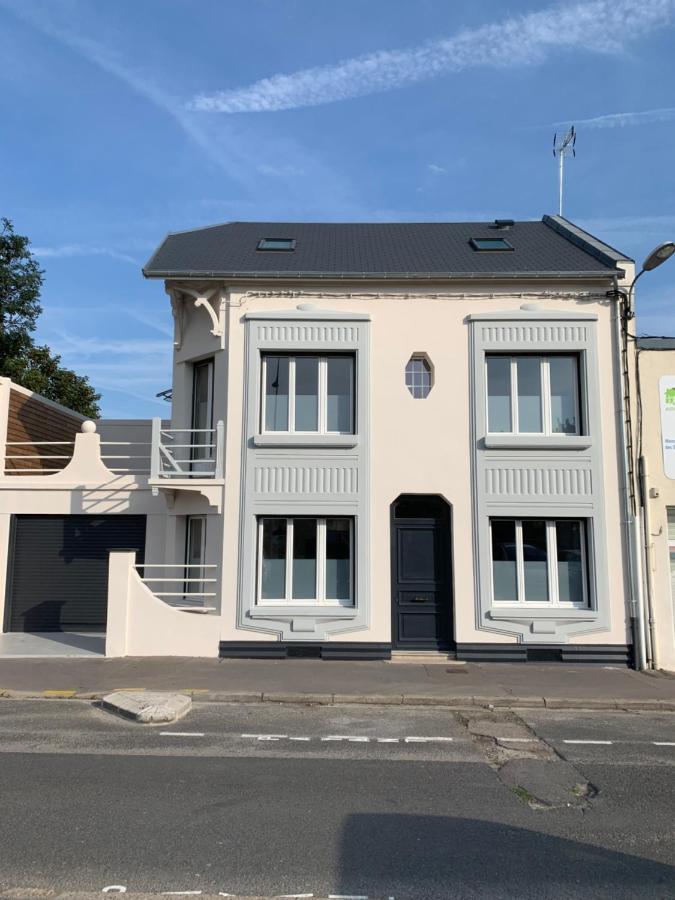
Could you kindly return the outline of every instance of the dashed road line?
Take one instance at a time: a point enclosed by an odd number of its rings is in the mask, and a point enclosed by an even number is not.
[[[185,732],[167,731],[163,731],[159,733],[162,736],[191,737],[204,737],[206,733],[200,732]]]
[[[517,743],[527,743],[536,742],[539,740],[536,738],[528,738],[508,737],[496,736],[495,740],[512,742]]]
[[[612,745],[614,742],[610,740],[593,740],[571,739],[564,739],[563,743],[567,744],[578,745]]]
[[[675,747],[675,742],[661,741],[654,741],[652,742],[654,746],[670,746]]]

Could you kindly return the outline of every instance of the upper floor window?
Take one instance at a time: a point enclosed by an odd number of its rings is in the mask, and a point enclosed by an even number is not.
[[[354,357],[350,355],[279,355],[265,354],[262,359],[262,381],[264,388],[262,395],[261,425],[264,432],[354,434]]]
[[[426,356],[417,354],[411,357],[406,365],[405,374],[405,383],[411,395],[416,399],[426,399],[430,392],[432,387],[432,371],[431,366]]]
[[[550,435],[557,434],[581,435],[578,359],[576,355],[556,355],[542,356],[524,354],[511,356],[487,355],[487,433],[536,434]]]

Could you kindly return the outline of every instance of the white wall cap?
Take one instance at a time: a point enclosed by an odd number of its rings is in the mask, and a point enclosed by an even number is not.
[[[565,320],[571,321],[580,320],[598,320],[598,314],[556,309],[541,309],[534,311],[522,309],[507,311],[496,311],[470,314],[466,317],[466,321],[492,321],[527,320],[531,321],[542,320],[558,321]]]
[[[246,320],[323,320],[346,321],[369,321],[371,317],[366,313],[355,313],[344,311],[334,311],[317,308],[305,309],[299,309],[293,310],[276,310],[252,311],[247,313],[242,317]]]

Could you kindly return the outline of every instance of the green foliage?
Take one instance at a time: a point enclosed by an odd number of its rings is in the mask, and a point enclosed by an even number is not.
[[[47,346],[36,346],[33,339],[38,317],[42,311],[40,296],[44,273],[30,252],[28,238],[15,233],[10,219],[1,218],[0,227],[0,375],[10,378],[16,383],[91,418],[97,418],[100,414],[98,403],[100,397],[87,378],[61,366],[61,357],[53,354]]]

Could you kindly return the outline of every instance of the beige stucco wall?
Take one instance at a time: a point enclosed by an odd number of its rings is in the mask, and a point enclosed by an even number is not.
[[[475,285],[458,286],[455,297],[447,297],[448,286],[428,286],[425,296],[415,296],[421,289],[388,284],[368,286],[368,296],[347,297],[349,290],[330,291],[324,286],[314,292],[304,284],[300,296],[253,296],[231,289],[226,314],[226,346],[227,368],[232,373],[244,373],[245,313],[256,310],[289,310],[301,303],[313,303],[320,309],[367,313],[371,316],[371,437],[372,455],[371,574],[372,593],[370,629],[348,634],[348,641],[389,641],[391,636],[390,505],[401,493],[429,493],[442,495],[452,507],[455,614],[455,639],[462,643],[510,642],[511,638],[476,629],[473,562],[469,422],[469,338],[466,317],[470,313],[518,309],[523,302],[533,302],[531,286],[519,285],[501,292],[487,290],[478,298]],[[618,370],[613,354],[613,305],[603,300],[583,303],[583,311],[597,313],[603,416],[602,428],[610,587],[611,629],[578,638],[577,643],[625,644],[630,641],[626,612],[626,577],[621,535],[619,432],[614,374]],[[260,632],[239,630],[235,625],[239,547],[243,388],[240,378],[229,378],[226,410],[219,403],[219,378],[216,374],[215,419],[226,413],[226,480],[223,529],[223,609],[221,639],[226,640],[273,640]],[[414,352],[426,352],[434,365],[434,388],[426,400],[413,400],[404,384],[404,367]],[[555,285],[557,297],[536,299],[545,310],[577,310],[579,301],[561,296],[568,291],[591,290],[594,285]],[[199,310],[188,311],[186,334],[201,326],[204,339],[191,345],[200,357],[210,345],[217,350]],[[187,340],[179,357],[187,360]],[[445,296],[427,296],[437,291]]]
[[[675,612],[671,582],[668,537],[667,508],[675,506],[675,480],[667,478],[664,472],[660,402],[659,379],[665,375],[675,376],[675,350],[663,351],[642,350],[639,355],[642,404],[643,409],[642,448],[648,469],[647,494],[656,492],[658,496],[645,498],[649,519],[649,564],[653,594],[653,609],[655,624],[657,664],[661,668],[675,672]]]

